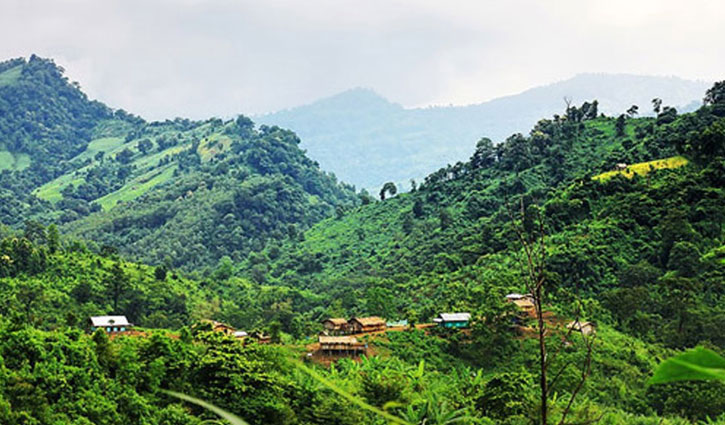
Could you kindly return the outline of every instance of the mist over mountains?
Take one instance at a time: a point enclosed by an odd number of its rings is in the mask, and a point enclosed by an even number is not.
[[[660,97],[665,105],[672,105],[682,112],[691,111],[701,104],[702,93],[710,86],[707,82],[686,80],[676,77],[659,77],[622,74],[592,74],[579,74],[568,80],[530,89],[518,94],[471,105],[406,108],[390,101],[369,89],[357,88],[305,105],[257,117],[256,122],[293,129],[299,136],[310,157],[319,162],[322,169],[334,172],[339,179],[369,189],[379,188],[385,181],[393,181],[407,189],[409,179],[418,179],[447,164],[467,160],[480,137],[488,137],[497,143],[516,132],[526,133],[539,119],[565,112],[565,97],[575,105],[598,99],[600,112],[609,115],[619,115],[632,105],[638,105],[642,114],[651,114],[651,99]]]

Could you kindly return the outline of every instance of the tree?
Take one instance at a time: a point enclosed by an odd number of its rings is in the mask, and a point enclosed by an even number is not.
[[[439,221],[440,227],[443,231],[451,226],[453,222],[453,218],[451,212],[446,208],[442,208],[439,212]]]
[[[107,294],[111,297],[113,305],[113,312],[118,314],[118,304],[119,300],[129,288],[130,284],[129,278],[124,271],[119,262],[115,262],[105,282],[106,286]]]
[[[55,224],[51,224],[47,229],[47,242],[48,248],[51,253],[55,253],[59,250],[60,246],[60,238],[57,226]]]
[[[662,99],[658,98],[653,98],[655,99],[652,99],[653,110],[655,114],[659,114],[661,110],[662,103]]]
[[[94,159],[98,162],[103,163],[104,158],[105,156],[105,152],[103,151],[99,151],[94,155]]]
[[[707,90],[704,100],[704,104],[711,105],[721,104],[725,103],[725,80],[715,83],[711,88]]]
[[[380,197],[381,201],[384,201],[386,197],[386,193],[390,194],[390,196],[394,196],[397,192],[397,188],[393,182],[386,182],[383,186],[380,191]]]
[[[626,115],[622,114],[616,119],[615,125],[616,135],[619,137],[624,136],[625,132],[625,127],[626,123],[625,120],[625,116]]]
[[[412,209],[413,215],[414,213],[415,218],[420,218],[423,216],[424,212],[424,207],[423,203],[420,199],[416,199],[414,202]]]
[[[477,142],[475,151],[471,159],[471,165],[473,169],[485,168],[493,164],[496,158],[494,145],[491,139],[484,137]]]
[[[639,109],[637,105],[632,105],[626,112],[627,115],[631,118],[632,118],[637,115],[638,115],[638,109]]]
[[[167,272],[167,268],[163,265],[162,265],[155,268],[154,273],[155,279],[159,281],[163,281],[166,280]]]
[[[36,221],[32,220],[28,220],[25,222],[24,237],[34,244],[43,244],[47,243],[47,235],[45,227],[40,223]]]
[[[144,155],[145,155],[150,151],[153,149],[153,142],[148,139],[145,138],[143,139],[137,143],[137,149]]]
[[[523,198],[521,198],[519,213],[515,213],[512,207],[507,202],[507,209],[510,221],[521,247],[522,254],[518,258],[524,273],[524,281],[528,292],[532,297],[536,316],[539,351],[539,379],[540,399],[539,412],[541,425],[548,425],[548,402],[552,386],[572,363],[567,363],[555,374],[550,386],[548,379],[548,370],[554,360],[565,344],[561,344],[558,351],[549,354],[546,339],[548,332],[543,310],[544,300],[544,286],[548,279],[546,238],[544,222],[539,207],[535,206],[525,207]],[[577,384],[571,393],[558,425],[563,425],[578,394],[591,372],[591,365],[593,345],[593,338],[588,338],[581,333],[586,349],[586,353],[581,366],[581,375]],[[572,330],[565,336],[564,341],[568,340]]]
[[[115,157],[117,161],[123,164],[128,164],[131,160],[133,157],[133,152],[127,148],[124,149],[124,150],[116,154],[116,157]]]

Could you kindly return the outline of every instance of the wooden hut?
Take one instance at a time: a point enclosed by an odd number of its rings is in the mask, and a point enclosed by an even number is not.
[[[361,333],[382,331],[386,330],[386,321],[379,317],[374,316],[370,317],[355,317],[351,318],[348,322],[348,328],[350,332],[357,333]]]
[[[366,350],[366,346],[364,343],[358,342],[355,337],[347,336],[319,336],[320,351],[327,355],[355,355],[364,354]]]
[[[514,304],[522,315],[525,315],[531,317],[536,317],[536,307],[534,303],[533,296],[529,294],[521,294],[513,293],[506,296],[506,301]]]
[[[234,335],[236,329],[233,327],[224,323],[213,320],[204,319],[202,323],[210,324],[212,331],[222,333],[226,335]]]
[[[348,321],[343,318],[328,318],[322,322],[324,329],[330,334],[341,334],[347,332],[348,325]]]
[[[258,331],[256,332],[252,332],[250,336],[256,340],[259,344],[266,344],[271,342],[271,336],[266,334],[263,332]]]

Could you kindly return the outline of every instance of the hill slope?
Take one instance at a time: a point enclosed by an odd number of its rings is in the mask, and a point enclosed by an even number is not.
[[[724,293],[716,282],[723,278],[722,257],[725,194],[722,189],[725,167],[725,122],[714,107],[705,107],[694,113],[673,117],[629,119],[618,134],[617,119],[600,117],[576,122],[574,109],[566,119],[540,121],[528,137],[511,138],[501,145],[481,143],[469,162],[432,173],[416,191],[352,210],[343,216],[325,220],[304,233],[304,237],[269,247],[244,265],[246,275],[266,283],[282,282],[332,296],[348,312],[427,320],[441,311],[481,310],[492,294],[523,290],[516,255],[520,248],[511,227],[506,205],[523,198],[529,214],[540,208],[546,220],[548,262],[552,285],[549,295],[561,305],[569,305],[576,297],[589,298],[611,310],[596,314],[615,318],[625,330],[676,346],[691,345],[704,338],[724,347],[725,341],[702,330],[723,319],[719,312]],[[670,160],[672,167],[652,167],[646,175],[617,175],[605,180],[592,178],[620,163],[636,164],[671,157],[678,153],[687,155],[692,161]],[[657,288],[656,294],[685,293],[696,298],[686,320],[678,323],[665,296],[641,296],[642,287]],[[651,315],[645,324],[627,316],[618,301],[636,294],[642,299],[635,302]],[[707,294],[697,294],[697,288],[709,288]],[[686,333],[681,326],[692,326]]]
[[[29,60],[18,59],[0,63],[0,181],[0,222],[17,227],[27,220],[63,223],[62,230],[102,245],[112,245],[122,252],[150,263],[186,268],[213,267],[224,255],[240,261],[250,249],[260,249],[268,237],[277,238],[306,227],[333,214],[338,205],[355,205],[358,201],[353,190],[325,173],[298,148],[299,140],[294,133],[275,127],[256,128],[252,121],[243,116],[225,122],[219,119],[196,122],[184,119],[150,123],[122,111],[115,111],[97,102],[89,101],[76,84],[68,82],[61,69],[51,61],[32,56]]]
[[[650,111],[650,101],[656,97],[662,98],[666,104],[693,108],[692,104],[699,105],[707,84],[674,78],[625,75],[583,74],[568,80],[475,105],[408,109],[387,101],[370,90],[356,89],[306,105],[259,117],[258,121],[290,128],[299,134],[303,141],[302,147],[327,170],[334,172],[340,179],[368,189],[379,188],[386,180],[408,185],[408,179],[418,179],[447,164],[453,164],[466,158],[479,138],[486,136],[497,142],[516,132],[525,132],[541,118],[561,112],[565,108],[564,97],[572,99],[577,103],[599,99],[600,112],[615,115],[621,114],[633,104],[639,105],[642,111]]]

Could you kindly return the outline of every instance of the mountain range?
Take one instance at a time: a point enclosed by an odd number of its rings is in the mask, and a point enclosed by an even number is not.
[[[515,133],[525,133],[541,118],[556,114],[565,115],[565,98],[576,104],[598,100],[600,113],[616,116],[623,113],[633,105],[638,105],[641,114],[651,114],[651,100],[657,98],[683,112],[692,110],[701,104],[702,95],[710,84],[700,81],[692,81],[674,77],[664,77],[593,73],[579,75],[567,80],[527,90],[521,93],[467,106],[440,106],[421,108],[406,108],[390,101],[369,89],[357,88],[305,105],[254,118],[260,123],[292,129],[302,138],[301,147],[326,170],[334,173],[341,180],[369,190],[377,190],[387,181],[396,182],[401,189],[408,189],[410,179],[419,179],[445,165],[467,160],[477,141],[484,136],[498,143]]]

